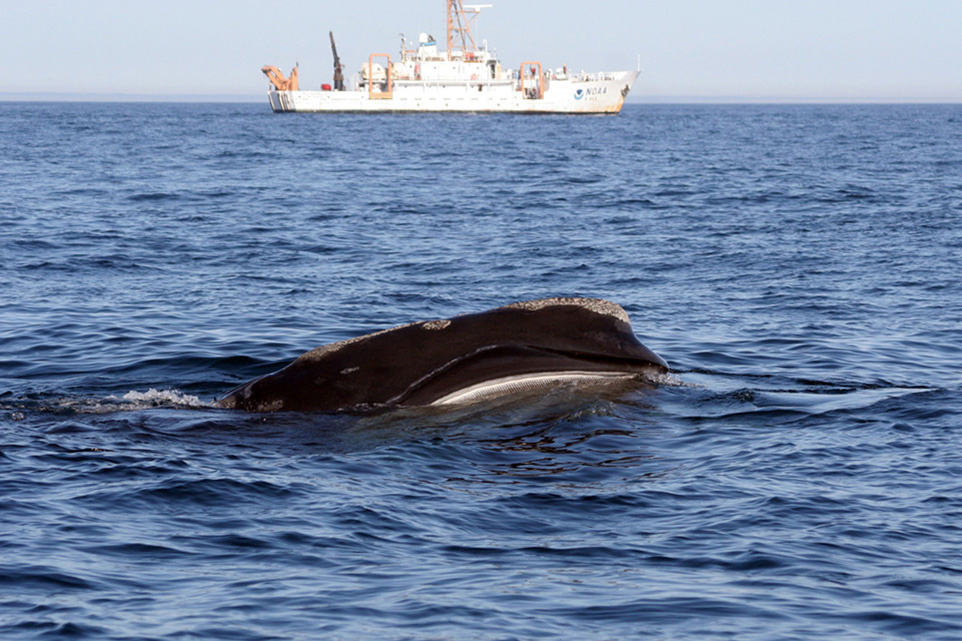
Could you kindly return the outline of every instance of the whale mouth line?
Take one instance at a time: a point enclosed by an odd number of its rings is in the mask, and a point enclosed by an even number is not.
[[[529,395],[565,384],[574,387],[589,387],[600,384],[631,381],[660,368],[660,363],[608,357],[589,352],[507,343],[487,346],[451,361],[414,382],[402,393],[390,399],[387,404],[409,407],[443,407],[482,402],[513,395]]]
[[[561,384],[587,385],[588,384],[625,382],[635,378],[634,374],[618,372],[578,371],[564,371],[560,372],[535,372],[498,378],[484,381],[450,393],[430,403],[430,407],[464,405],[511,395],[537,392]]]

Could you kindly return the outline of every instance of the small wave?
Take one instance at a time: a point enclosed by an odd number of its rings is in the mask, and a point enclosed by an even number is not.
[[[154,201],[175,200],[179,198],[179,195],[171,193],[157,192],[150,192],[146,193],[139,193],[128,196],[128,200],[132,202]]]
[[[195,396],[183,393],[177,390],[158,390],[151,388],[144,392],[133,390],[121,396],[108,396],[104,398],[61,398],[49,403],[41,403],[36,409],[42,412],[66,412],[80,414],[105,414],[124,411],[132,411],[151,408],[197,409],[210,409],[213,405]],[[23,411],[17,412],[22,415]]]
[[[126,401],[136,408],[143,407],[152,407],[165,406],[204,408],[210,407],[210,403],[205,403],[195,396],[182,393],[176,390],[158,390],[151,388],[144,392],[133,390],[121,397],[107,397],[112,401]]]
[[[685,381],[672,372],[667,372],[667,373],[652,375],[651,382],[658,386],[675,387],[698,387],[698,384]]]

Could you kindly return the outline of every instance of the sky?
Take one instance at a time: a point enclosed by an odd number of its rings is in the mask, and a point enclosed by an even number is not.
[[[962,102],[962,0],[472,0],[467,1],[494,5],[481,11],[475,37],[487,40],[507,68],[516,68],[522,61],[537,60],[548,66],[590,71],[633,69],[640,63],[642,73],[630,97],[636,101],[925,101]],[[287,71],[298,62],[302,90],[331,82],[333,65],[327,32],[333,30],[348,75],[358,70],[370,53],[398,53],[401,35],[414,42],[421,31],[445,40],[445,0],[294,0],[269,2],[265,0],[0,0],[0,99],[78,97],[125,99],[160,99],[169,98],[262,100],[268,85],[259,68],[268,63]]]

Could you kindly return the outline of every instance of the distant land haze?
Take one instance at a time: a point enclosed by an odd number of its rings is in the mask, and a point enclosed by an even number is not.
[[[629,100],[652,102],[957,102],[962,101],[962,38],[958,36],[962,7],[958,0],[926,0],[917,4],[896,0],[815,0],[803,3],[733,0],[613,1],[590,7],[574,0],[493,0],[476,22],[476,37],[496,50],[506,68],[516,68],[525,60],[589,71],[632,69],[640,62],[642,74]],[[333,30],[348,76],[358,70],[370,53],[397,53],[403,37],[414,42],[421,31],[444,36],[444,0],[376,1],[364,5],[295,0],[278,7],[248,0],[171,0],[164,2],[130,2],[126,0],[89,0],[82,3],[0,0],[0,60],[0,99],[262,101],[267,84],[259,68],[268,63],[286,70],[300,62],[301,87],[311,89],[331,80],[333,66],[327,32]]]

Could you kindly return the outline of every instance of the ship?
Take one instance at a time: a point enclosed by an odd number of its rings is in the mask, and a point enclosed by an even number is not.
[[[409,112],[519,113],[524,114],[619,114],[638,75],[639,70],[589,73],[571,71],[565,66],[550,68],[537,61],[523,61],[515,68],[504,68],[486,41],[476,42],[472,31],[481,10],[493,5],[465,5],[459,0],[446,0],[447,48],[442,52],[436,39],[427,33],[420,33],[416,48],[401,36],[401,48],[396,60],[389,54],[374,52],[351,79],[345,79],[333,34],[329,33],[334,61],[333,83],[321,85],[320,90],[300,90],[297,65],[287,77],[275,66],[268,65],[261,68],[269,81],[268,95],[272,112],[343,112],[366,113]]]

